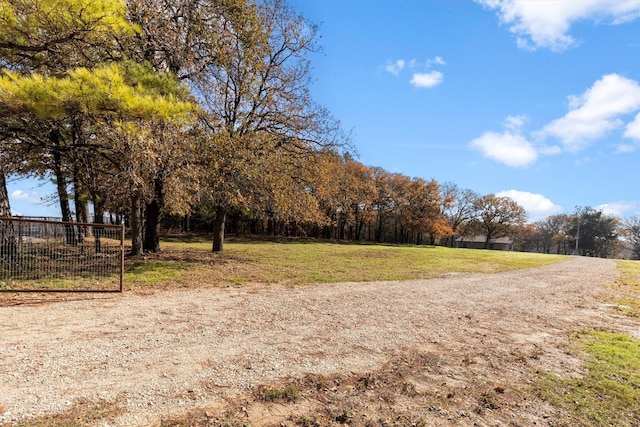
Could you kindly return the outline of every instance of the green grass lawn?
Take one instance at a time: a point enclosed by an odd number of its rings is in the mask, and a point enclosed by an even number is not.
[[[563,425],[588,426],[611,426],[630,427],[637,426],[640,419],[640,341],[627,335],[601,331],[585,330],[578,332],[573,338],[574,349],[585,354],[585,375],[579,378],[563,378],[542,372],[534,388],[539,396],[557,406],[566,410],[568,418]]]
[[[627,316],[640,318],[640,261],[618,260],[617,263],[620,274],[617,285],[623,293],[624,296],[615,300],[618,305],[618,310]]]
[[[578,378],[562,378],[549,373],[541,372],[534,388],[537,395],[566,411],[567,418],[562,425],[589,426],[613,426],[630,427],[637,426],[640,419],[640,340],[627,335],[608,331],[580,330],[572,338],[572,349],[584,358],[584,375]],[[619,296],[613,301],[618,305],[617,312],[632,318],[640,318],[640,261],[631,261],[617,260],[619,275],[615,288],[619,291]]]
[[[312,283],[412,280],[436,277],[448,273],[492,273],[515,269],[534,267],[554,263],[567,258],[559,256],[527,253],[446,248],[442,247],[385,245],[343,244],[309,241],[276,242],[232,240],[226,243],[224,254],[210,254],[211,242],[203,240],[165,239],[162,243],[163,252],[188,253],[201,261],[200,267],[212,268],[212,264],[231,269],[226,281],[233,283],[267,283],[293,285]]]
[[[220,286],[236,286],[248,283],[285,285],[298,285],[316,283],[412,280],[437,277],[449,273],[494,273],[508,270],[535,267],[560,261],[567,258],[561,256],[499,251],[461,249],[427,246],[371,244],[342,244],[309,240],[283,240],[277,241],[238,239],[231,239],[226,242],[224,253],[212,253],[209,238],[164,238],[161,244],[162,252],[158,254],[146,254],[141,257],[127,258],[125,263],[124,290],[183,287]],[[97,285],[91,278],[50,279],[45,278],[35,283],[31,282],[7,284],[0,281],[0,290],[21,289],[117,289],[117,278],[116,274]]]

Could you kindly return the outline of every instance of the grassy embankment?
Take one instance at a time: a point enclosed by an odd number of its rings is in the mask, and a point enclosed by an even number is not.
[[[566,425],[585,426],[636,426],[640,416],[640,341],[627,335],[604,331],[580,330],[572,338],[572,350],[582,354],[584,358],[585,376],[578,378],[563,378],[547,373],[541,373],[533,391],[540,397],[565,410],[567,414]]]
[[[640,261],[617,260],[620,275],[614,287],[620,292],[620,296],[612,300],[617,306],[617,310],[622,314],[640,319]]]

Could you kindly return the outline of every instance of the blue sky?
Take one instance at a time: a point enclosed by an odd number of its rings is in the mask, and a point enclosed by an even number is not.
[[[359,162],[414,177],[449,181],[482,194],[493,193],[512,197],[526,208],[532,221],[561,212],[573,212],[576,206],[591,206],[624,219],[640,212],[640,0],[291,0],[292,6],[312,22],[320,25],[322,52],[311,56],[315,82],[311,90],[316,101],[327,107],[346,129],[353,131]],[[15,181],[8,184],[13,210],[22,214],[59,216],[57,205],[44,206],[37,201],[53,189],[36,186],[32,181]]]
[[[528,209],[531,220],[561,212],[573,212],[576,206],[600,207],[609,213],[624,217],[640,213],[640,1],[610,0],[505,1],[439,0],[296,0],[293,5],[312,22],[319,24],[323,52],[312,57],[316,82],[312,91],[317,101],[327,106],[347,129],[353,129],[360,162],[410,176],[449,181],[482,194],[495,193],[510,195]]]

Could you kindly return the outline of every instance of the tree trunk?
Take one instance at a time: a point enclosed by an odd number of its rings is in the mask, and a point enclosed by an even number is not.
[[[84,223],[88,223],[90,218],[89,207],[86,197],[83,193],[80,185],[76,182],[74,185],[74,202],[76,213],[76,221]]]
[[[82,222],[87,223],[91,222],[90,219],[90,215],[89,204],[87,200],[82,200],[85,196],[80,195],[81,199],[79,202],[76,202],[76,213],[78,222]]]
[[[6,183],[6,178],[4,172],[0,170],[0,217],[11,217],[11,213],[10,204]]]
[[[76,217],[76,221],[82,223],[89,223],[89,209],[88,202],[84,193],[82,185],[79,179],[78,169],[74,166],[73,176],[74,196],[74,201]],[[77,226],[77,238],[79,243],[84,242],[85,238],[92,236],[92,229],[89,227]]]
[[[152,201],[146,205],[146,212],[145,233],[143,250],[156,253],[160,251],[159,235],[160,233],[160,224],[162,216],[162,212],[164,205],[165,196],[164,181],[161,177],[154,180],[154,197]]]
[[[487,233],[486,239],[484,245],[484,249],[488,249],[489,248],[489,244],[491,239],[491,234]]]
[[[62,219],[62,221],[67,222],[73,221],[69,201],[69,197],[67,189],[67,184],[66,175],[63,170],[62,157],[60,150],[54,147],[53,154],[55,181],[56,179],[57,192],[60,204]],[[65,226],[66,239],[66,243],[70,245],[76,245],[77,243],[75,231],[75,227],[69,225]],[[60,146],[60,134],[57,130],[53,130],[50,134],[49,137],[54,146]]]
[[[92,200],[94,209],[94,218],[93,222],[97,224],[104,224],[105,207],[104,202],[101,198],[95,196]]]
[[[94,215],[94,224],[104,224],[104,215],[105,211],[104,206],[104,202],[98,197],[93,197]],[[104,229],[100,227],[95,227],[93,230],[95,249],[95,253],[101,253],[101,239]]]
[[[143,254],[142,245],[142,219],[141,204],[139,196],[133,195],[131,201],[131,216],[130,223],[131,221],[132,244],[131,255],[135,256]]]
[[[355,232],[356,236],[355,237],[356,241],[359,241],[363,239],[363,232],[365,224],[365,223],[364,219],[362,219],[357,223]]]
[[[84,186],[81,181],[80,176],[79,164],[81,160],[77,156],[73,163],[73,175],[74,201],[76,221],[82,223],[89,223],[90,212],[89,211],[88,200]],[[72,138],[72,144],[74,147],[82,143],[82,121],[76,117],[72,122],[73,131]],[[81,241],[91,233],[90,228],[85,228],[83,232],[78,234],[79,240]]]
[[[380,243],[384,242],[383,241],[383,218],[379,215],[378,214],[377,225],[375,235],[376,241]]]
[[[56,151],[54,154],[54,171],[56,178],[57,191],[61,209],[62,219],[63,222],[72,222],[73,220],[70,207],[66,183],[66,178],[62,169],[60,153]],[[77,241],[75,231],[75,227],[71,225],[65,225],[66,243],[70,245],[76,245]]]
[[[17,245],[13,227],[13,223],[9,221],[5,222],[0,222],[0,254],[3,260],[10,261],[14,259],[17,253]],[[11,212],[6,183],[6,179],[3,171],[0,171],[0,217],[11,217]]]
[[[57,192],[60,204],[62,219],[62,221],[69,222],[73,220],[70,207],[65,175],[62,166],[61,154],[57,150],[53,152],[54,164],[54,171],[57,189]]]
[[[223,252],[224,238],[226,216],[227,212],[225,206],[219,205],[216,209],[216,215],[213,224],[213,241],[212,252]]]
[[[72,217],[69,202],[69,198],[67,188],[66,176],[63,169],[61,151],[55,147],[52,152],[54,163],[54,172],[57,188],[57,192],[60,204],[62,220],[68,222],[72,221]],[[54,147],[60,146],[60,134],[58,130],[54,130],[49,133],[49,138]]]

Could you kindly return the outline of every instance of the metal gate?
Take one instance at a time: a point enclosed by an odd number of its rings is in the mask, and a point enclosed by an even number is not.
[[[124,226],[89,223],[61,222],[15,218],[0,218],[0,292],[122,292],[124,268]]]

